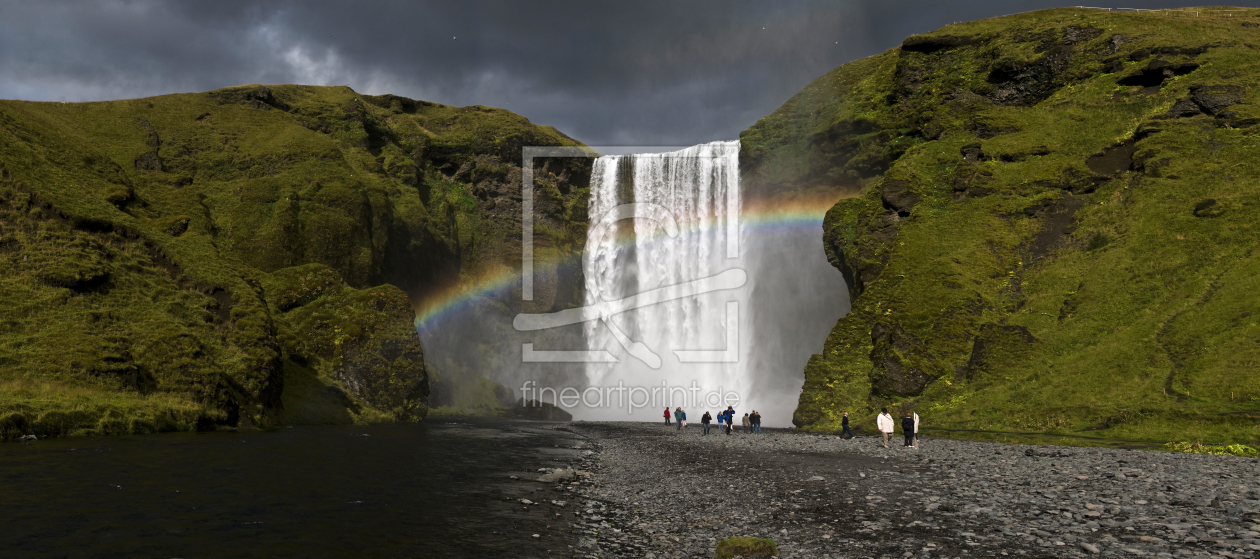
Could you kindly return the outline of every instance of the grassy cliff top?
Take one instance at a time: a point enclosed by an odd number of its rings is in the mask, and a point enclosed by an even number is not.
[[[828,212],[823,232],[826,254],[845,276],[854,304],[809,364],[795,422],[806,429],[837,430],[841,413],[849,410],[863,426],[883,407],[915,409],[928,427],[962,436],[1017,437],[1046,432],[1068,441],[1257,441],[1260,410],[1255,279],[1260,271],[1254,227],[1260,223],[1260,71],[1254,63],[1260,47],[1260,10],[1219,8],[1124,13],[1072,8],[1034,12],[953,25],[905,40],[899,48],[836,68],[743,134],[748,179],[768,189],[825,189],[854,193]]]

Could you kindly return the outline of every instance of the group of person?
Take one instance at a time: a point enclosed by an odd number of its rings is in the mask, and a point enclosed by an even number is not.
[[[906,411],[900,423],[903,433],[904,441],[903,446],[919,449],[918,434],[920,425],[919,416],[912,411]],[[877,426],[883,437],[884,448],[889,448],[889,442],[895,431],[895,420],[886,408],[882,408],[877,420]],[[844,431],[848,431],[848,415],[846,412],[842,421]]]
[[[914,411],[906,411],[905,416],[900,422],[904,439],[903,446],[919,449],[919,416]],[[885,406],[877,419],[877,427],[883,436],[883,448],[889,448],[889,441],[895,433],[896,422]],[[686,412],[679,406],[672,411],[666,407],[663,414],[666,426],[671,426],[671,418],[679,431],[686,427]],[[728,435],[732,434],[735,411],[729,405],[726,410],[719,412],[716,416],[719,431],[723,431]],[[743,415],[742,424],[744,432],[753,433],[761,433],[761,416],[756,410]],[[849,413],[845,412],[842,418],[842,435],[851,439],[855,436],[850,426]],[[701,418],[704,436],[708,434],[714,417],[708,410]]]
[[[732,434],[735,412],[731,405],[725,410],[718,412],[717,417],[718,431],[723,431],[728,435]],[[670,426],[672,418],[677,430],[681,431],[686,425],[686,413],[681,407],[677,407],[671,412],[668,407],[664,409],[664,418],[666,426]],[[742,420],[743,431],[749,433],[761,433],[761,415],[754,410],[750,413],[744,413]],[[701,418],[703,430],[703,435],[708,435],[714,416],[707,410]]]

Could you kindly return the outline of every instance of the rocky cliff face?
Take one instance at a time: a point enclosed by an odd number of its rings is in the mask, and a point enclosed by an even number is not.
[[[278,421],[335,422],[422,418],[427,411],[428,377],[410,309],[429,294],[496,268],[519,266],[521,154],[522,145],[581,145],[560,133],[503,110],[477,106],[457,108],[392,96],[365,96],[343,87],[246,86],[210,92],[101,103],[0,102],[0,325],[0,430],[5,433],[138,432],[236,424],[244,416],[261,425]],[[559,159],[535,161],[538,250],[563,255],[582,250],[589,160]],[[581,299],[577,284],[544,292],[544,306]]]
[[[1260,382],[1251,370],[1260,359],[1254,316],[1257,237],[1250,231],[1260,219],[1258,74],[1253,61],[1260,38],[1260,11],[1119,13],[1064,8],[955,25],[907,40],[897,49],[835,69],[743,134],[746,173],[768,190],[832,188],[854,192],[829,211],[822,236],[828,259],[843,273],[854,304],[810,362],[794,422],[809,429],[836,429],[845,410],[867,421],[884,405],[917,409],[928,426],[987,431],[1076,433],[1110,438],[1248,440],[1260,437],[1252,418],[1260,398]]]

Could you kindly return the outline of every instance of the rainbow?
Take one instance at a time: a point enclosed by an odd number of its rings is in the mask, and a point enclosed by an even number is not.
[[[462,281],[455,285],[428,295],[416,307],[415,325],[419,331],[439,324],[446,318],[457,315],[485,298],[499,296],[521,285],[520,271],[507,266],[485,273],[475,279]],[[837,194],[781,198],[770,202],[747,206],[741,209],[740,223],[744,232],[785,230],[816,227],[820,227],[825,213],[842,197]],[[538,269],[560,263],[541,261]],[[571,258],[581,258],[577,255]]]

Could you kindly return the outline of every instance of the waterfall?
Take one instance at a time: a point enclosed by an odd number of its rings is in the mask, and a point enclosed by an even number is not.
[[[589,350],[606,350],[618,363],[587,363],[586,373],[589,386],[674,387],[675,405],[684,405],[676,388],[700,387],[688,409],[725,409],[726,404],[693,402],[713,392],[739,394],[738,410],[749,411],[752,384],[745,366],[753,334],[742,251],[738,161],[739,141],[709,143],[674,152],[600,157],[594,164],[589,201],[590,232],[584,258],[587,307],[613,306],[632,309],[588,322],[584,328]],[[627,419],[625,409],[578,409],[577,417],[592,419]],[[665,407],[667,390],[661,390],[657,408]]]
[[[709,143],[674,152],[600,157],[594,162],[589,192],[587,240],[583,254],[584,306],[545,313],[520,313],[512,320],[513,328],[522,333],[540,332],[580,324],[584,350],[565,349],[557,336],[538,347],[526,337],[520,345],[522,398],[560,405],[581,420],[656,420],[663,406],[686,408],[691,419],[732,406],[739,412],[760,411],[767,426],[789,426],[810,355],[818,352],[833,324],[848,311],[847,291],[838,271],[829,264],[819,244],[824,213],[835,203],[835,197],[787,195],[755,200],[751,208],[744,206],[739,175],[739,141]],[[583,388],[550,386],[542,379],[529,379],[529,369],[554,376],[579,365]]]

